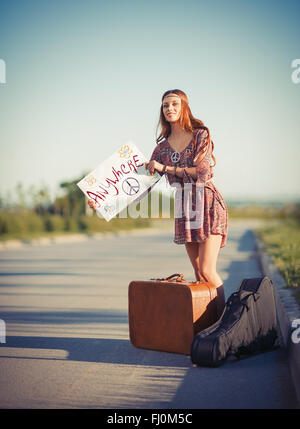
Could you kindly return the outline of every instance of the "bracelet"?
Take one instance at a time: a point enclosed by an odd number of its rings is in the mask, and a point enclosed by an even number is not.
[[[164,165],[162,171],[162,173],[165,173],[166,169],[166,167],[168,166]]]

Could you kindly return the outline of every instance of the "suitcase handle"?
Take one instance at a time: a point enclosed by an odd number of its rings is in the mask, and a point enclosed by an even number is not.
[[[152,279],[150,280],[165,281],[171,282],[175,280],[177,282],[185,282],[187,281],[183,278],[183,274],[179,273],[175,273],[165,278],[158,278]]]
[[[183,279],[183,274],[179,273],[176,273],[171,275],[166,278],[167,281],[173,281],[171,280],[175,278],[173,277],[176,277],[175,281],[178,282],[185,282],[184,277]]]

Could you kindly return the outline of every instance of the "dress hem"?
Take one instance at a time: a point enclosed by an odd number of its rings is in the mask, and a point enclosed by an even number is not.
[[[226,234],[218,233],[214,233],[212,232],[209,236],[201,240],[191,240],[191,241],[183,239],[179,240],[173,239],[173,242],[176,244],[181,245],[179,244],[194,243],[201,243],[205,242],[210,235],[221,235],[222,237],[222,241],[220,247],[221,248],[225,247],[226,243],[226,239],[227,235]],[[223,242],[224,240],[224,244]]]

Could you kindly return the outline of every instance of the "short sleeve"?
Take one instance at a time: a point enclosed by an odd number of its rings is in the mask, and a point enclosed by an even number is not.
[[[161,152],[160,150],[161,148],[159,143],[155,148],[152,154],[149,162],[153,160],[154,160],[162,164],[163,164],[161,160]],[[158,172],[162,177],[164,173]]]

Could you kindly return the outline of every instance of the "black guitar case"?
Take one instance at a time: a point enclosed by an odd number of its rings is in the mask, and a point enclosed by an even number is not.
[[[216,367],[224,363],[227,357],[231,355],[239,357],[265,351],[273,348],[277,335],[277,323],[276,308],[274,294],[274,287],[271,279],[267,277],[257,278],[244,279],[241,283],[237,291],[232,294],[227,301],[223,313],[216,323],[196,334],[192,342],[190,355],[193,363],[200,366],[205,366]]]

